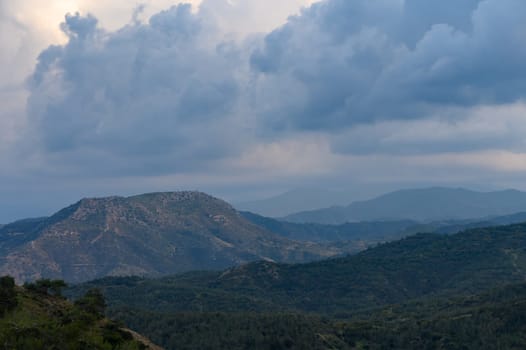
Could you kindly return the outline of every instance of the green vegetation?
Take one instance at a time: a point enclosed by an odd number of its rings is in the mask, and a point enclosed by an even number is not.
[[[446,235],[420,234],[395,242],[384,244],[352,256],[300,265],[291,265],[261,262],[245,265],[222,272],[191,273],[158,279],[124,278],[107,278],[76,287],[68,293],[80,295],[90,288],[100,288],[106,296],[110,307],[126,305],[145,310],[172,312],[205,311],[216,312],[275,311],[312,312],[343,317],[358,310],[374,308],[389,304],[403,303],[413,299],[429,296],[444,296],[467,295],[509,284],[524,282],[526,275],[526,224],[486,229],[477,229],[450,236]]]
[[[0,316],[2,316],[7,312],[11,310],[18,305],[18,301],[16,297],[15,282],[13,278],[8,276],[0,277]]]
[[[98,319],[103,319],[106,306],[106,302],[102,293],[99,289],[90,289],[84,296],[76,300],[74,304],[77,308],[90,315]]]
[[[24,288],[30,291],[46,295],[50,294],[56,296],[61,296],[63,288],[67,287],[67,284],[62,280],[41,279],[32,283],[28,283],[24,284]]]
[[[0,322],[0,344],[14,344],[13,348],[101,348],[141,348],[140,343],[133,343],[130,334],[104,318],[104,314],[119,320],[169,349],[466,349],[526,349],[526,224],[508,226],[474,229],[453,235],[433,234],[418,234],[395,242],[380,244],[355,255],[299,265],[284,264],[262,261],[232,268],[225,271],[195,272],[155,279],[135,277],[115,277],[102,279],[65,289],[62,280],[39,280],[19,289],[9,277],[0,280],[1,308],[4,315]],[[62,294],[77,300],[73,304],[67,303]]]
[[[300,265],[293,265],[258,262],[219,272],[197,272],[157,279],[130,277],[107,278],[75,287],[67,291],[71,295],[80,295],[90,288],[100,288],[107,298],[109,316],[120,320],[169,349],[464,349],[522,349],[526,347],[526,224],[469,230],[455,235],[420,234],[395,242],[383,244],[352,256]]]
[[[204,312],[182,313],[162,313],[127,309],[113,310],[112,315],[124,321],[133,328],[141,331],[153,340],[169,349],[303,349],[448,349],[524,349],[526,345],[526,283],[505,287],[483,294],[452,298],[428,298],[404,304],[394,305],[380,309],[358,313],[344,320],[336,320],[314,315],[273,313],[208,313]]]
[[[165,314],[127,310],[122,310],[113,315],[121,318],[133,328],[146,332],[150,338],[168,349],[211,349],[295,349],[299,350],[308,349],[325,349],[330,348],[341,349],[342,341],[334,337],[332,342],[333,346],[328,348],[325,341],[317,335],[321,333],[328,334],[332,333],[332,325],[330,321],[298,314],[283,314],[229,313],[187,313]]]
[[[370,349],[384,349],[388,348],[403,349],[524,349],[526,345],[526,284],[522,283],[499,288],[485,293],[461,297],[445,298],[427,298],[409,303],[387,307],[377,311],[362,313],[354,316],[351,322],[339,322],[338,328],[346,341],[366,345]]]
[[[326,242],[343,242],[348,241],[363,242],[362,246],[364,247],[382,242],[390,241],[404,237],[412,233],[415,227],[422,227],[415,221],[407,220],[387,221],[365,222],[347,223],[339,225],[328,225],[313,223],[294,223],[272,219],[248,212],[239,213],[246,219],[259,226],[290,239],[301,241]]]
[[[60,296],[60,289],[65,286],[63,281],[54,281],[44,280],[38,281],[23,288],[15,286],[13,277],[1,277],[0,283],[0,346],[4,349],[96,349],[120,349],[125,350],[146,349],[145,345],[133,339],[130,333],[122,329],[115,323],[104,318],[104,299],[99,291],[90,291],[82,298],[73,305]]]

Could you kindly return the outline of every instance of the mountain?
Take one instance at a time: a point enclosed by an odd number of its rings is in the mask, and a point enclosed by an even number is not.
[[[302,262],[341,254],[341,250],[310,243],[296,242],[277,235],[246,220],[226,202],[199,192],[150,193],[131,197],[114,197],[94,199],[84,199],[75,204],[60,211],[51,217],[19,221],[0,228],[0,274],[10,274],[20,281],[33,280],[42,277],[64,279],[71,282],[79,282],[109,275],[161,275],[193,270],[220,269],[256,260],[291,262]]]
[[[290,239],[301,241],[326,242],[336,242],[359,241],[365,242],[367,246],[382,242],[390,241],[398,239],[408,235],[414,231],[423,227],[418,222],[409,220],[364,222],[348,223],[337,225],[328,225],[312,223],[292,223],[261,216],[250,212],[241,212],[242,216],[253,223],[268,230]]]
[[[510,215],[490,217],[483,220],[475,219],[435,221],[427,223],[420,223],[416,221],[408,220],[386,221],[369,221],[355,222],[336,225],[309,223],[294,223],[261,216],[250,212],[240,212],[243,217],[257,225],[290,239],[301,241],[308,241],[338,244],[345,244],[352,246],[348,250],[371,247],[377,244],[396,240],[419,233],[453,234],[470,229],[508,225],[526,222],[526,212],[517,213]]]
[[[467,220],[436,223],[430,224],[435,227],[431,232],[451,234],[459,232],[463,230],[486,227],[507,225],[519,223],[526,222],[526,212],[522,212],[509,215],[492,217],[486,219],[482,221],[474,220]],[[419,227],[425,226],[424,224]]]
[[[44,289],[37,289],[34,284],[26,288],[15,286],[14,279],[7,277],[0,278],[0,343],[4,349],[101,349],[158,350],[162,349],[136,333],[123,328],[118,324],[103,317],[104,300],[101,294],[92,290],[73,304],[56,294],[50,294]]]
[[[349,198],[354,198],[352,193],[345,191],[333,191],[311,188],[304,188],[289,191],[279,195],[264,199],[234,204],[236,208],[243,211],[247,211],[270,217],[280,217],[292,214],[296,212],[316,209],[334,205],[343,205],[350,202]]]
[[[347,222],[385,220],[412,220],[424,222],[444,220],[456,220],[482,218],[493,216],[506,215],[526,211],[526,193],[514,190],[509,190],[493,192],[478,192],[459,188],[455,189],[435,187],[435,188],[403,190],[386,194],[371,200],[355,202],[345,207],[333,207],[310,211],[301,212],[284,217],[283,220],[298,223],[306,222],[328,224],[341,224]]]
[[[304,264],[278,264],[270,262],[257,262],[232,268],[222,272],[191,273],[154,280],[137,278],[108,278],[88,283],[80,287],[79,291],[95,287],[103,290],[111,306],[126,305],[133,308],[166,312],[179,312],[202,311],[217,312],[272,311],[313,312],[346,316],[360,310],[407,302],[416,298],[472,294],[514,283],[523,283],[526,279],[526,224],[470,230],[453,235],[420,234],[379,246],[351,256]]]

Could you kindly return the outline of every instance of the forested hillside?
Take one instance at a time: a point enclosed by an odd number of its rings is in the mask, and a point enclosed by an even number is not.
[[[125,329],[119,324],[104,318],[105,303],[103,295],[98,290],[90,290],[73,304],[61,296],[61,289],[66,285],[61,281],[41,280],[32,284],[27,284],[23,287],[16,286],[12,277],[0,277],[0,344],[3,349],[99,349],[103,350],[108,349],[132,350],[137,349],[160,349],[134,339],[134,333]]]
[[[522,283],[499,288],[488,292],[447,298],[429,297],[406,303],[349,314],[346,318],[331,318],[310,313],[198,312],[156,312],[120,307],[111,310],[111,315],[147,335],[154,341],[170,349],[222,349],[226,350],[257,349],[295,349],[299,350],[322,349],[477,349],[523,349],[526,345],[526,284]]]
[[[403,302],[416,298],[433,295],[456,295],[462,293],[475,293],[507,284],[523,282],[526,278],[526,224],[469,230],[455,235],[421,234],[369,249],[356,255],[306,264],[279,264],[268,262],[258,262],[237,267],[221,272],[192,273],[159,279],[123,278],[109,278],[92,282],[78,288],[79,293],[87,288],[102,288],[111,305],[122,304],[152,310],[173,311],[280,311],[284,310],[316,312],[327,314],[344,314],[361,309]]]

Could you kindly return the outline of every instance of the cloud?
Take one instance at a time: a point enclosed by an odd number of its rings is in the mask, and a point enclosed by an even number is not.
[[[525,98],[526,70],[526,49],[522,48],[526,27],[522,18],[526,4],[518,0],[470,0],[441,2],[409,0],[327,0],[314,4],[260,40],[256,37],[244,42],[228,40],[218,26],[228,18],[228,10],[245,12],[259,8],[244,1],[234,4],[220,0],[206,0],[197,12],[189,5],[175,6],[154,16],[145,24],[134,22],[116,31],[104,31],[93,16],[68,15],[62,28],[69,40],[66,45],[50,47],[42,53],[31,81],[30,116],[33,129],[47,152],[70,152],[77,150],[93,154],[107,153],[113,157],[162,155],[167,171],[242,154],[243,148],[308,131],[323,132],[333,135],[333,149],[338,152],[382,152],[386,141],[396,152],[409,152],[413,148],[432,151],[501,146],[511,129],[496,137],[488,137],[487,130],[478,128],[477,136],[466,136],[467,130],[478,123],[471,114],[481,106],[494,106],[497,112],[507,113],[498,106],[511,106]],[[425,135],[437,127],[450,136],[440,139],[425,137],[398,137],[406,141],[395,143],[395,134],[406,127]],[[521,125],[520,118],[514,118],[514,125]],[[476,139],[476,145],[466,145]]]
[[[315,2],[315,0],[268,0],[264,1],[244,0],[235,0],[231,1],[219,0],[203,0],[200,5],[199,10],[203,17],[208,17],[218,24],[222,31],[228,33],[236,33],[242,38],[243,35],[254,33],[267,33],[284,24],[289,16],[298,14],[301,8]]]
[[[27,94],[20,79],[30,70],[21,69],[17,64],[28,60],[24,56],[27,52],[31,42],[28,38],[28,31],[26,27],[14,19],[6,16],[4,10],[5,5],[0,2],[0,43],[2,43],[2,50],[0,50],[0,75],[2,78],[0,81],[0,168],[6,151],[16,139],[18,130],[23,124],[23,114],[25,101]]]
[[[211,23],[204,24],[198,14],[193,13],[190,5],[177,5],[152,17],[147,24],[131,24],[115,32],[107,32],[97,26],[97,21],[93,16],[67,15],[62,27],[69,39],[67,45],[50,47],[41,53],[37,67],[30,81],[31,96],[29,100],[30,121],[33,135],[39,138],[44,151],[50,154],[50,160],[59,155],[67,159],[71,153],[101,160],[101,165],[110,167],[106,171],[170,171],[194,168],[222,155],[228,155],[240,138],[227,138],[243,126],[237,122],[236,104],[241,83],[238,78],[240,54],[232,43],[210,41]]]
[[[418,119],[431,117],[443,108],[509,104],[525,98],[526,71],[525,66],[526,52],[524,48],[526,3],[520,0],[452,1],[434,1],[330,0],[315,4],[280,28],[267,35],[262,46],[251,56],[251,64],[254,71],[259,73],[258,90],[261,100],[274,99],[270,108],[257,106],[261,120],[272,130],[333,130],[376,121]]]
[[[332,138],[332,150],[337,153],[362,155],[375,154],[400,155],[414,155],[448,153],[479,152],[491,150],[505,150],[513,152],[526,152],[526,142],[524,138],[526,131],[526,123],[524,118],[526,114],[526,106],[524,102],[519,102],[514,104],[467,108],[445,109],[438,114],[430,118],[413,120],[393,120],[361,125],[345,130]]]

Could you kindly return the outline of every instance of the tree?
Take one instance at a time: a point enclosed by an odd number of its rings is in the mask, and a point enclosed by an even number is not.
[[[49,289],[53,295],[58,296],[62,296],[62,289],[67,287],[67,284],[62,280],[52,280],[50,284]]]
[[[27,283],[23,285],[27,290],[36,292],[41,294],[57,296],[62,296],[62,289],[68,286],[63,280],[40,279],[32,283]]]
[[[104,317],[105,310],[106,306],[105,298],[100,289],[96,288],[88,290],[84,296],[76,301],[75,302],[76,306],[83,311],[93,315],[100,319]]]
[[[16,296],[17,296],[15,288],[15,281],[13,277],[8,276],[4,276],[0,278],[0,316],[3,316],[4,313],[14,308],[18,303]]]

